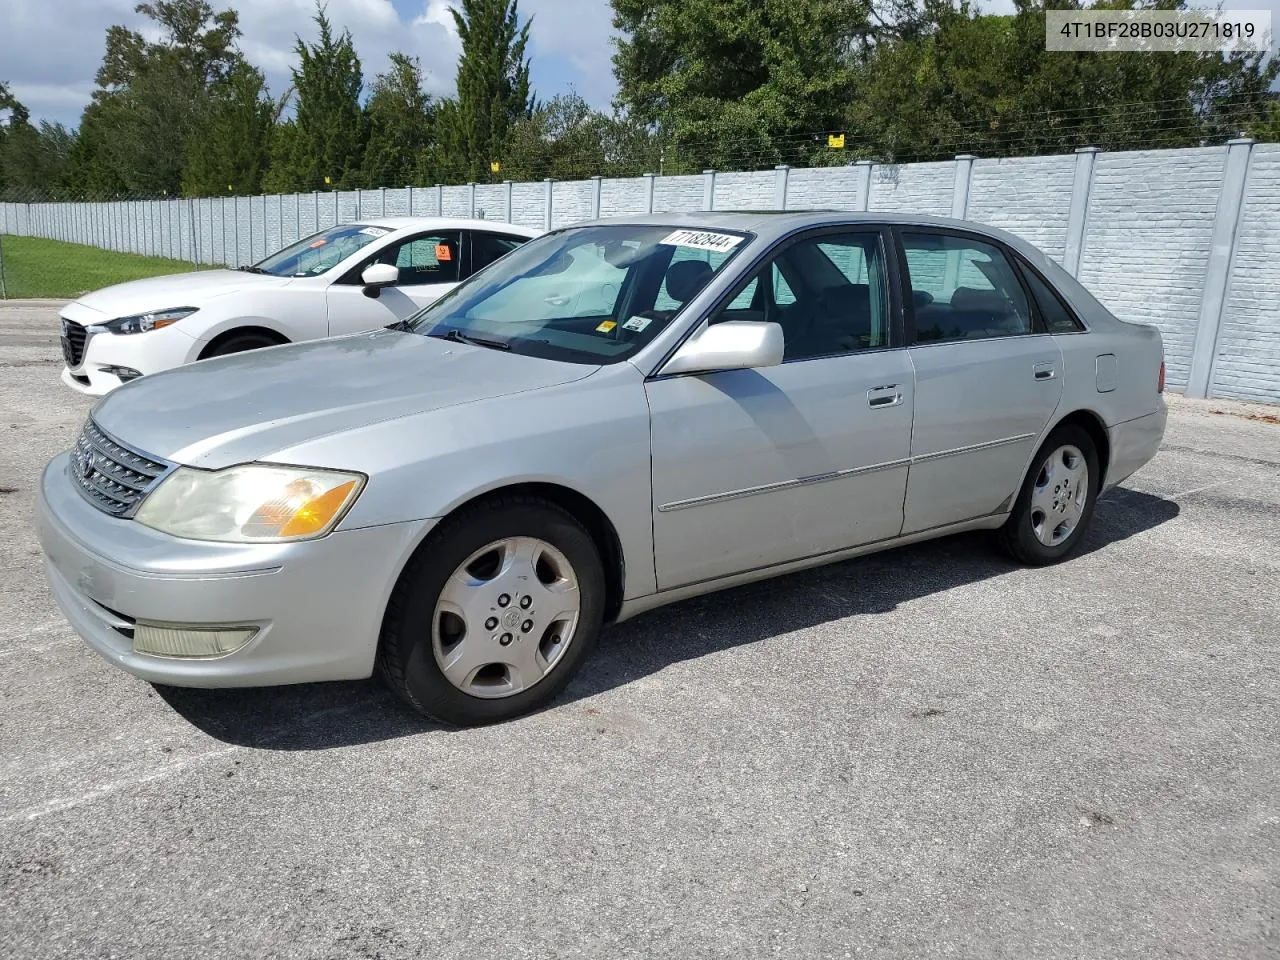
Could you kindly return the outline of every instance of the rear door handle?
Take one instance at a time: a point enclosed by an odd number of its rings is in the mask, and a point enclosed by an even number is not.
[[[870,388],[867,393],[869,406],[873,408],[884,408],[900,405],[903,401],[903,394],[899,389],[898,385],[887,385]]]
[[[1057,374],[1056,363],[1052,362],[1047,362],[1037,363],[1033,365],[1033,375],[1035,380],[1047,380],[1054,379]]]

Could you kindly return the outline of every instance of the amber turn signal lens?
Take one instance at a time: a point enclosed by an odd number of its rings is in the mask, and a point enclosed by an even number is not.
[[[353,480],[340,485],[305,503],[282,527],[279,536],[288,538],[306,536],[322,531],[343,507],[357,486],[357,481]]]

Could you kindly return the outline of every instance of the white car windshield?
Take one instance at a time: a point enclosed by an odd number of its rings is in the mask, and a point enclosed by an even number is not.
[[[357,223],[332,227],[297,242],[289,246],[247,269],[252,272],[269,274],[282,277],[315,276],[326,272],[365,246],[393,231],[386,228]]]
[[[618,362],[634,354],[664,329],[746,243],[748,233],[648,225],[612,225],[569,228],[531,241],[495,263],[401,326],[415,332],[565,361],[596,364]]]

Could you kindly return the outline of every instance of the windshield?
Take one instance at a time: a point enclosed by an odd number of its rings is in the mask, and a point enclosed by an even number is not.
[[[463,340],[545,358],[595,364],[624,361],[652,340],[740,249],[750,235],[738,232],[645,225],[611,225],[571,228],[535,239],[514,251],[402,325],[419,334]]]
[[[345,224],[327,229],[297,242],[253,266],[252,271],[285,277],[316,276],[327,271],[373,241],[393,231],[385,228],[361,224]]]

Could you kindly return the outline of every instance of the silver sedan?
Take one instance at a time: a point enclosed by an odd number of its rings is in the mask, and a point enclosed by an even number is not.
[[[1057,264],[1019,238],[973,224],[932,218],[825,213],[715,213],[597,221],[553,232],[510,253],[419,314],[388,329],[197,363],[124,386],[96,405],[75,447],[45,468],[37,518],[52,591],[73,626],[96,651],[125,670],[159,684],[225,687],[382,676],[412,708],[455,725],[504,720],[551,700],[586,660],[604,624],[707,591],[960,531],[989,530],[1017,560],[1037,566],[1063,560],[1080,546],[1100,492],[1122,481],[1155,455],[1165,427],[1162,342],[1156,329],[1118,321]]]

